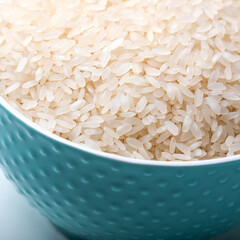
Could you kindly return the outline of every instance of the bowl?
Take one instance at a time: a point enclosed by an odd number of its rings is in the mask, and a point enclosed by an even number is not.
[[[7,177],[13,182],[20,193],[24,195],[31,204],[57,228],[70,239],[105,240],[175,240],[206,239],[222,233],[235,226],[240,225],[240,156],[235,156],[218,159],[200,161],[180,162],[163,162],[132,159],[111,154],[100,152],[81,145],[76,144],[61,138],[41,128],[20,114],[0,96],[0,163]]]

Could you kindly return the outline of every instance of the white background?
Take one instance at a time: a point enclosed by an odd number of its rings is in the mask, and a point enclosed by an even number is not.
[[[29,206],[27,202],[23,197],[18,194],[11,183],[6,180],[3,173],[0,168],[0,240],[67,240],[50,225],[47,220],[40,215],[36,210]],[[217,237],[211,240],[240,240],[240,229],[237,229],[230,232],[221,237]]]

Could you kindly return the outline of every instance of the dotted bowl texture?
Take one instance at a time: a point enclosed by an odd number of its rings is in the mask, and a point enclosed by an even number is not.
[[[212,236],[220,234],[235,226],[240,224],[240,160],[225,163],[208,165],[179,167],[133,164],[105,158],[75,148],[50,138],[28,126],[0,105],[0,162],[7,176],[15,185],[20,193],[61,231],[71,239],[106,240],[193,240],[207,239]]]

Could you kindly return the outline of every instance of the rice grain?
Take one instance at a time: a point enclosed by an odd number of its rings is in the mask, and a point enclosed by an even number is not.
[[[32,0],[30,5],[28,0],[1,0],[0,5],[0,93],[7,101],[28,118],[40,126],[59,136],[80,144],[85,144],[95,149],[133,158],[167,161],[185,161],[228,156],[240,153],[240,132],[239,128],[240,118],[240,51],[239,47],[240,19],[237,14],[240,10],[239,0],[233,0],[155,1],[144,0],[140,1],[109,0],[99,1],[42,1]]]

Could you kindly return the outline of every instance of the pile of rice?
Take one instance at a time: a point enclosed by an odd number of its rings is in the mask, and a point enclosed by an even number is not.
[[[68,140],[103,151],[133,158],[168,161],[181,160],[199,160],[240,154],[240,0],[234,0],[60,0],[1,0],[0,9],[0,94],[17,109],[38,125]]]

